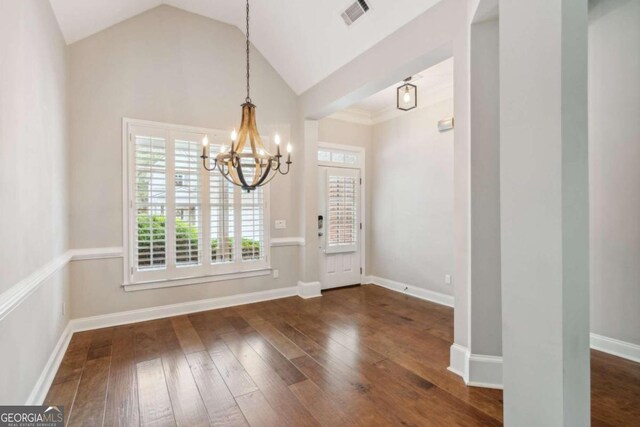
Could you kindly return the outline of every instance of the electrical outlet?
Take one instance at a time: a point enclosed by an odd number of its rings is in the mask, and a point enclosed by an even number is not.
[[[445,284],[450,285],[452,282],[451,277],[452,276],[448,274],[446,275],[445,276]]]
[[[278,279],[279,277],[279,270],[275,269],[273,271],[273,277],[274,279]]]
[[[275,220],[275,229],[286,229],[286,220]]]

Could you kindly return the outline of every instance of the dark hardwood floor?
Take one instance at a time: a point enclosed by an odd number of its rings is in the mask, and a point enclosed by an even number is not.
[[[502,391],[465,387],[460,378],[446,370],[453,331],[453,309],[415,299],[375,286],[362,286],[324,292],[321,298],[305,300],[296,297],[74,334],[45,402],[65,406],[68,425],[107,426],[166,425],[336,426],[419,425],[500,425],[502,421]],[[640,364],[593,351],[592,356],[592,416],[594,425],[630,426],[640,420]]]

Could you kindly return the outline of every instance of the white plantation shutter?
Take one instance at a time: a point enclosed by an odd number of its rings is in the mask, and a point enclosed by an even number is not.
[[[174,161],[175,184],[175,258],[177,266],[196,265],[200,264],[202,248],[201,244],[202,240],[201,225],[200,182],[201,166],[199,157],[201,148],[201,144],[197,137],[192,140],[174,139],[175,150]]]
[[[242,261],[256,261],[265,259],[265,200],[263,188],[258,188],[250,192],[242,192],[241,197],[241,205]]]
[[[227,143],[227,132],[207,131],[200,133],[170,125],[146,122],[140,125],[128,124],[126,140],[128,157],[127,178],[128,197],[127,208],[128,248],[126,267],[126,281],[131,284],[208,276],[254,270],[268,267],[268,216],[266,200],[267,192],[263,188],[247,193],[225,180],[218,171],[208,173],[202,166],[202,139],[206,134],[210,141],[210,154],[215,157],[221,145]],[[247,179],[252,179],[253,168],[248,168]]]
[[[216,264],[233,262],[235,250],[234,241],[235,228],[234,191],[234,185],[224,179],[220,173],[216,171],[216,173],[209,174],[210,216],[210,233],[211,255],[211,263]],[[212,153],[219,149],[219,146],[211,146]]]
[[[327,172],[326,200],[327,204],[327,220],[326,253],[348,252],[357,250],[359,224],[358,216],[359,192],[359,180],[355,170],[331,168]]]
[[[166,252],[165,217],[167,209],[166,139],[143,134],[135,136],[135,205],[135,268],[140,271],[161,268],[165,267],[167,263]]]

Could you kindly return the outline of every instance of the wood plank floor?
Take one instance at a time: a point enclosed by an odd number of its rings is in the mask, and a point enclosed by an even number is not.
[[[502,421],[502,392],[497,390],[465,387],[460,378],[446,370],[453,331],[453,309],[416,299],[375,286],[361,286],[324,292],[322,298],[304,300],[296,297],[74,334],[46,400],[47,404],[64,405],[68,426],[210,425],[257,426],[500,425]],[[592,356],[592,417],[594,425],[611,426],[633,425],[640,417],[640,364],[593,351]]]

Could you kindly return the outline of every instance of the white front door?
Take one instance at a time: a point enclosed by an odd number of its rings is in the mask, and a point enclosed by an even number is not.
[[[354,169],[319,166],[319,200],[318,229],[320,280],[323,289],[357,284],[361,284],[360,231],[360,170]]]

